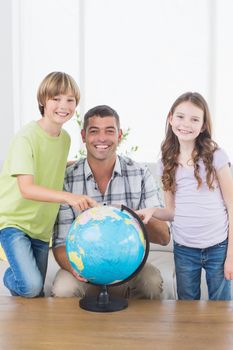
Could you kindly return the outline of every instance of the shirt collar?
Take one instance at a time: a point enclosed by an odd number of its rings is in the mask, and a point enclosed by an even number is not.
[[[85,159],[84,170],[85,179],[88,180],[92,177],[93,177],[93,175],[91,169],[87,160],[88,159]],[[117,156],[116,159],[115,165],[113,171],[112,177],[114,177],[115,174],[119,174],[121,177],[122,173],[121,166],[119,158],[119,156]]]

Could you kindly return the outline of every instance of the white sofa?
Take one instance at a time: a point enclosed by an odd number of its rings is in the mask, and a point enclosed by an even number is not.
[[[176,291],[175,276],[173,259],[172,246],[172,240],[169,245],[165,247],[159,246],[160,245],[151,244],[151,249],[149,255],[148,261],[155,265],[160,270],[163,277],[164,283],[163,291],[162,296],[163,299],[176,299]],[[56,273],[59,268],[53,256],[52,250],[50,250],[49,255],[49,260],[48,267],[45,284],[45,295],[50,296],[51,287]],[[6,269],[9,265],[7,261],[0,260],[0,295],[5,296],[10,295],[8,289],[4,287],[3,280],[3,276]]]
[[[173,258],[173,245],[172,238],[168,246],[162,246],[155,244],[151,244],[150,249],[148,260],[158,268],[161,272],[164,282],[163,286],[162,299],[168,300],[177,298],[176,291],[176,285],[175,272]],[[49,257],[48,269],[45,284],[45,295],[50,296],[51,287],[56,273],[58,269],[58,266],[53,256],[52,250],[50,250]],[[8,265],[9,264],[5,261],[0,260],[0,295],[10,295],[9,291],[5,288],[2,281],[3,279],[4,272]],[[208,300],[206,284],[204,276],[204,272],[202,276],[201,293],[201,299]],[[156,165],[152,163],[148,165],[156,179]],[[233,294],[233,283],[232,285],[232,296]]]

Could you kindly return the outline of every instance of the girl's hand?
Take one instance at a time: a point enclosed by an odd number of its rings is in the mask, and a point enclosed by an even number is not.
[[[71,193],[67,192],[65,196],[65,202],[76,209],[76,210],[81,211],[85,210],[92,207],[97,206],[97,202],[89,197],[85,195],[78,195]]]
[[[82,282],[87,282],[87,279],[86,279],[82,277],[73,269],[72,270],[72,275],[78,280]]]
[[[224,268],[224,273],[225,279],[229,280],[233,280],[233,256],[227,256],[225,261]]]
[[[153,215],[155,211],[155,208],[146,208],[139,210],[135,211],[135,212],[140,218],[143,222],[145,224],[147,224],[149,220],[150,220]]]

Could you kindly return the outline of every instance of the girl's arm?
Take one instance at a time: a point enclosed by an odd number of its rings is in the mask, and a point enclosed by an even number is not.
[[[61,203],[65,203],[75,208],[76,210],[81,211],[93,206],[97,205],[96,201],[87,196],[83,195],[78,195],[68,192],[63,191],[59,191],[51,189],[35,184],[33,175],[17,175],[17,180],[20,192],[23,198],[31,200],[46,202]]]
[[[219,184],[228,213],[229,226],[228,239],[228,245],[226,258],[224,268],[224,272],[225,278],[229,280],[233,280],[233,177],[231,171],[231,170],[228,165],[226,165],[218,171],[217,172],[217,176]]]
[[[147,224],[149,220],[153,217],[160,220],[165,221],[171,221],[174,219],[175,207],[174,195],[169,191],[165,191],[164,194],[165,208],[146,208],[136,211],[136,212],[145,224]]]

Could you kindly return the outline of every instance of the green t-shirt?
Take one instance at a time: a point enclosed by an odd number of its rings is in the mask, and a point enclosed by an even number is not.
[[[18,187],[16,175],[21,174],[28,174],[33,175],[35,184],[55,190],[62,190],[66,165],[70,144],[70,137],[66,131],[63,129],[58,137],[53,137],[49,135],[41,128],[37,122],[32,121],[23,128],[15,137],[12,143],[0,176],[0,229],[8,227],[17,227],[33,238],[39,239],[46,242],[50,240],[53,227],[59,208],[59,204],[29,200],[23,198]]]

